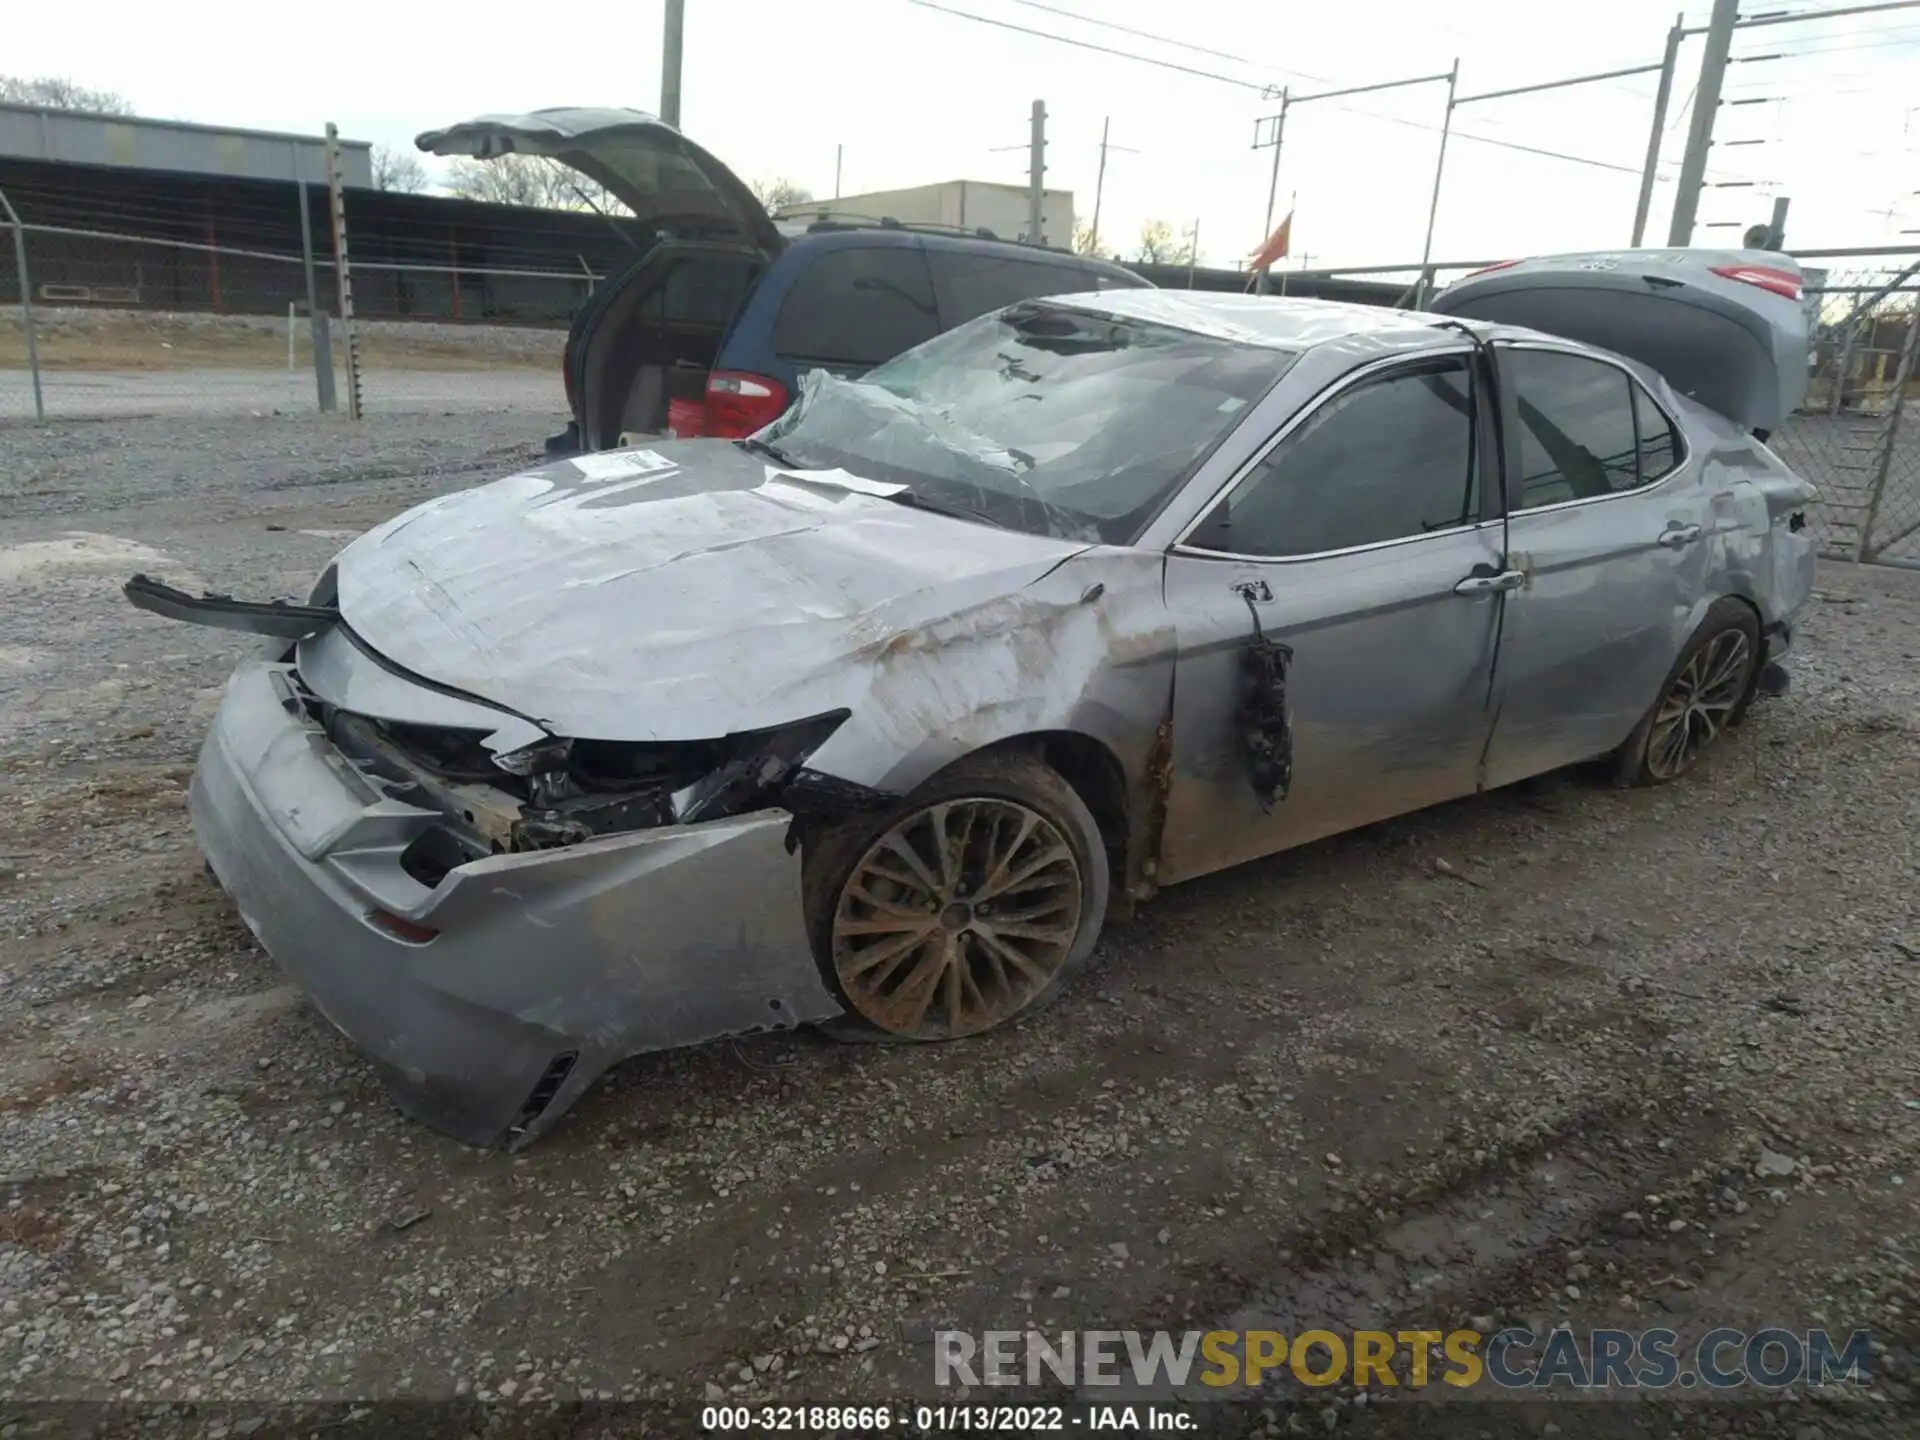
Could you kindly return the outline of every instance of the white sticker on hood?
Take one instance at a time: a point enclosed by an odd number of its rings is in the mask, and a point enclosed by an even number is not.
[[[764,468],[766,481],[784,479],[856,493],[886,498],[900,494],[908,489],[906,485],[869,479],[840,468],[818,469],[784,469],[770,465]]]
[[[594,453],[570,458],[569,463],[588,480],[598,482],[629,478],[634,476],[671,471],[677,468],[676,463],[651,450]]]

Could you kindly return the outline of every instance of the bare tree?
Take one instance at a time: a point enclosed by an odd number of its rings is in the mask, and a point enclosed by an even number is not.
[[[1101,259],[1119,259],[1118,254],[1103,244],[1099,235],[1087,224],[1082,223],[1075,226],[1072,244],[1073,251],[1080,255]]]
[[[1163,219],[1152,219],[1145,222],[1141,229],[1135,258],[1140,264],[1183,264],[1187,257],[1169,222]]]
[[[428,177],[424,164],[416,155],[387,145],[374,145],[371,156],[374,187],[380,190],[407,193],[420,193],[428,189]]]
[[[815,198],[810,191],[785,177],[751,182],[750,188],[766,209],[772,214],[785,206],[810,202]]]
[[[31,78],[0,75],[0,101],[11,103],[129,117],[136,112],[131,102],[119,94],[83,86],[66,77],[46,76]]]
[[[486,161],[457,157],[450,166],[445,186],[451,195],[472,200],[533,208],[599,211],[614,214],[629,214],[628,209],[596,181],[544,157],[509,155]]]

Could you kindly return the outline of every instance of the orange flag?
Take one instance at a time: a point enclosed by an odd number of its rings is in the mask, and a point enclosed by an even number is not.
[[[1293,214],[1291,210],[1264,244],[1254,253],[1249,268],[1256,271],[1268,268],[1276,261],[1289,255]]]

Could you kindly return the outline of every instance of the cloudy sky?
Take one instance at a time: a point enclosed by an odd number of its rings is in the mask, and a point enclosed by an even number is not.
[[[1152,218],[1198,229],[1205,258],[1230,265],[1259,242],[1272,154],[1250,148],[1264,84],[1291,86],[1296,94],[1443,72],[1459,57],[1461,95],[1658,61],[1676,0],[1628,0],[1577,8],[1561,0],[1353,0],[1309,7],[1234,0],[937,0],[940,9],[910,0],[687,0],[683,128],[750,180],[787,177],[823,196],[833,193],[836,146],[844,147],[844,194],[957,178],[1024,182],[1023,148],[1031,101],[1043,98],[1051,114],[1048,185],[1072,189],[1082,218],[1091,209],[1103,119],[1118,146],[1108,163],[1102,232],[1124,250]],[[429,6],[344,0],[303,12],[332,28],[296,44],[293,29],[269,30],[256,3],[131,6],[76,45],[71,11],[26,5],[8,20],[6,69],[17,74],[57,73],[126,95],[142,113],[219,124],[313,132],[332,119],[347,137],[407,145],[418,130],[482,112],[581,104],[657,107],[662,6],[655,0],[571,0],[571,4]],[[1767,216],[1773,194],[1791,196],[1790,242],[1799,246],[1898,244],[1920,214],[1920,8],[1740,32],[1734,55],[1762,57],[1732,68],[1722,121],[1716,148],[1710,180],[1702,205],[1697,243],[1737,242],[1740,227]],[[1458,108],[1439,209],[1434,258],[1466,260],[1627,243],[1656,77],[1643,76]],[[1432,182],[1445,85],[1427,84],[1292,109],[1279,185],[1282,212],[1297,192],[1296,263],[1366,265],[1418,259]],[[1662,241],[1701,51],[1697,38],[1683,47],[1649,236]],[[982,17],[1164,62],[1155,66],[968,18]],[[1784,0],[1755,10],[1826,9],[1837,0]],[[1704,21],[1708,0],[1689,0],[1688,23]]]

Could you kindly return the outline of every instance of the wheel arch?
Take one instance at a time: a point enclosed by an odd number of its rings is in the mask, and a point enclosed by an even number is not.
[[[964,753],[943,757],[939,763],[891,777],[898,792],[908,793],[978,756],[1019,752],[1031,753],[1063,777],[1094,816],[1106,846],[1118,896],[1128,894],[1142,876],[1150,879],[1155,867],[1150,863],[1157,851],[1157,837],[1146,834],[1143,823],[1154,811],[1150,791],[1151,755],[1137,757],[1131,766],[1123,757],[1123,750],[1108,739],[1087,730],[1057,727],[1030,730],[1006,735]]]

